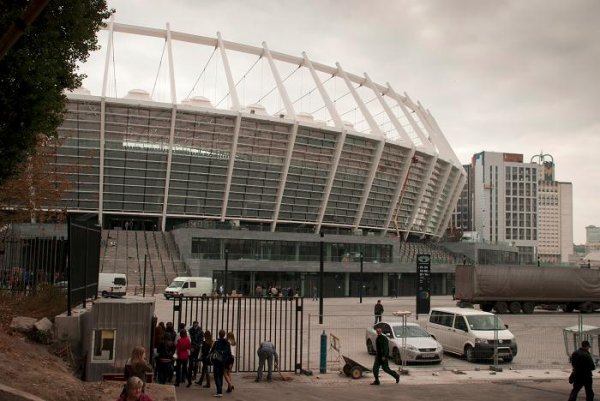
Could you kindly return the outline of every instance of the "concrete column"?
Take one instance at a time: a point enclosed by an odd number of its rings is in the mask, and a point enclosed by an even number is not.
[[[251,295],[251,294],[258,295],[254,293],[254,292],[256,288],[255,272],[251,270],[249,279],[250,283],[250,294],[244,294],[245,295]]]
[[[350,273],[344,273],[344,296],[347,297],[350,295]]]
[[[382,291],[382,295],[383,297],[387,297],[388,295],[388,283],[389,273],[382,273],[383,278],[382,281],[383,288]]]
[[[446,294],[447,292],[447,283],[449,274],[447,273],[442,273],[442,278],[441,282],[442,288],[441,287],[442,294]]]

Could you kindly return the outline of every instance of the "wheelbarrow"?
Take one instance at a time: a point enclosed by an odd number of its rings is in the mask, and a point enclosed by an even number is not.
[[[358,379],[362,377],[363,373],[371,372],[371,370],[361,364],[346,356],[342,356],[345,363],[343,367],[343,372],[346,376],[351,377],[354,379]]]

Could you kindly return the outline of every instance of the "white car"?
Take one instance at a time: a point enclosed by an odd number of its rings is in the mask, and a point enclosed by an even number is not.
[[[407,322],[405,327],[402,322],[380,322],[366,330],[366,344],[369,354],[376,354],[375,345],[377,335],[376,329],[380,327],[383,334],[389,339],[389,357],[397,364],[401,364],[403,359],[407,362],[418,362],[441,363],[443,356],[443,349],[442,345],[416,323],[411,323]],[[403,337],[406,339],[403,348]]]

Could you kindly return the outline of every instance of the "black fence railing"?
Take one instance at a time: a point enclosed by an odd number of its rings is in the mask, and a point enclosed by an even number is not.
[[[10,236],[0,237],[0,290],[16,294],[26,294],[34,291],[42,284],[54,285],[66,289],[66,281],[68,246],[68,241],[63,238],[22,238]]]
[[[275,344],[279,357],[279,369],[283,372],[299,372],[302,368],[303,343],[302,339],[303,323],[303,298],[223,297],[184,297],[173,299],[173,322],[176,328],[180,322],[185,322],[189,327],[193,321],[198,321],[203,330],[210,330],[215,339],[221,329],[236,335],[236,352],[235,369],[240,372],[255,372],[258,366],[258,359],[256,352],[261,342],[268,340]]]

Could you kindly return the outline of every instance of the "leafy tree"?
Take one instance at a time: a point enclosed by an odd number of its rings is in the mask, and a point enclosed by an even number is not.
[[[62,221],[66,216],[66,209],[63,204],[62,196],[72,188],[72,183],[68,177],[74,173],[75,166],[60,165],[56,163],[59,148],[61,144],[61,140],[55,137],[48,137],[44,135],[38,135],[35,151],[35,156],[28,156],[25,161],[18,165],[18,173],[6,179],[0,187],[0,226],[12,223],[29,222],[33,223],[56,222]]]
[[[66,105],[66,97],[62,91],[75,89],[81,85],[84,75],[79,73],[77,64],[86,60],[90,52],[98,49],[96,33],[114,10],[108,10],[106,0],[51,0],[33,23],[19,39],[0,62],[0,185],[8,178],[18,172],[18,167],[35,151],[37,135],[55,136],[57,128],[61,124]],[[29,0],[0,0],[0,35],[7,31],[12,24],[18,20],[28,5]]]

